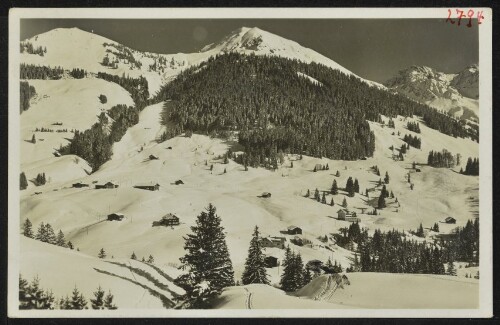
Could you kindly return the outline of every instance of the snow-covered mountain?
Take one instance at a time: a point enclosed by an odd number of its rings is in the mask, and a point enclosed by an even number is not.
[[[356,75],[332,60],[311,49],[306,48],[295,42],[257,28],[242,27],[230,33],[219,42],[205,46],[201,51],[193,53],[162,54],[138,51],[96,34],[75,28],[58,28],[22,41],[31,43],[35,48],[40,46],[47,49],[46,53],[42,56],[25,52],[21,54],[21,62],[41,65],[60,66],[66,69],[80,68],[95,73],[101,71],[118,75],[125,73],[133,77],[143,75],[148,81],[151,95],[155,94],[165,82],[171,80],[179,73],[190,66],[198,64],[217,54],[231,52],[260,55],[273,55],[302,61],[307,63],[316,62],[350,75]],[[382,84],[357,77],[371,85],[381,88],[385,88]],[[106,57],[111,64],[107,66],[102,64]]]
[[[391,89],[407,96],[410,98],[447,112],[457,117],[478,121],[479,102],[478,104],[479,92],[478,82],[479,76],[479,70],[477,65],[473,65],[456,74],[447,74],[425,66],[412,66],[399,72],[398,75],[386,82],[386,86]]]

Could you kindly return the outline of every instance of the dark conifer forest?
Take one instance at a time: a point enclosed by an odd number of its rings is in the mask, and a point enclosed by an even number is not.
[[[238,130],[240,143],[245,147],[245,153],[252,157],[272,157],[278,152],[297,153],[333,159],[353,160],[372,155],[374,150],[374,135],[370,130],[367,120],[379,122],[381,114],[391,117],[419,115],[427,126],[449,135],[463,137],[467,136],[467,131],[458,121],[429,107],[369,85],[353,76],[349,76],[316,63],[307,64],[294,60],[277,57],[262,57],[230,53],[212,58],[198,66],[187,69],[173,81],[161,88],[154,101],[172,100],[164,109],[163,122],[177,125],[180,133],[187,130],[209,134]],[[316,79],[320,84],[313,83],[299,72]],[[248,165],[259,164],[249,158]]]
[[[28,110],[30,106],[29,102],[32,97],[36,95],[36,91],[34,87],[27,82],[20,81],[20,110],[21,114],[24,111]]]
[[[52,67],[34,65],[30,64],[26,64],[22,63],[20,66],[20,79],[39,79],[48,80],[46,79],[56,80],[61,78],[64,72],[64,70],[60,67],[50,68]]]

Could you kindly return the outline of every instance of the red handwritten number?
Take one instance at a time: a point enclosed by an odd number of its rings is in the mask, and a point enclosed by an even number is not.
[[[483,23],[481,22],[484,18],[483,14],[482,16],[483,12],[484,11],[478,11],[477,14],[477,18],[478,24],[479,24]]]
[[[467,25],[467,27],[470,27],[468,28],[472,27],[472,18],[474,15],[474,10],[470,9],[467,14],[468,18],[469,16],[469,21]]]
[[[448,21],[453,24],[455,24],[455,22],[452,18],[451,20],[451,16],[452,12],[451,9],[448,9],[448,18],[446,20],[447,23]]]
[[[457,26],[460,26],[461,20],[464,16],[465,17],[467,16],[465,15],[463,10],[456,9],[456,10],[458,17],[458,22]]]

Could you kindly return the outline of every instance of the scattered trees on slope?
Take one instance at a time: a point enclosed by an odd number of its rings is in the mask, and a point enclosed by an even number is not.
[[[269,284],[267,273],[265,267],[264,256],[262,250],[259,231],[257,226],[256,226],[251,240],[247,258],[245,264],[245,268],[242,275],[242,281],[243,285],[255,283]]]

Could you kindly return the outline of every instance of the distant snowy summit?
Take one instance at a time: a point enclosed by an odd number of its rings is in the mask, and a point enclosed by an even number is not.
[[[44,56],[24,52],[21,58],[24,63],[52,65],[59,65],[65,68],[80,68],[93,72],[104,72],[120,75],[124,72],[134,75],[141,74],[152,84],[156,86],[151,94],[155,92],[161,84],[169,81],[184,69],[207,60],[211,57],[224,53],[233,52],[258,55],[277,56],[309,63],[314,62],[356,77],[372,86],[385,89],[385,86],[375,82],[363,79],[331,59],[311,49],[302,46],[296,42],[257,28],[242,27],[231,32],[220,41],[203,47],[201,51],[190,53],[162,54],[139,51],[113,41],[101,36],[75,28],[58,28],[36,36],[24,41],[32,44],[35,48],[40,46],[47,49]],[[106,56],[110,62],[118,62],[114,67],[106,66],[102,64]]]
[[[412,66],[399,72],[397,76],[387,81],[385,84],[388,88],[404,95],[412,99],[429,105],[436,108],[447,112],[457,117],[465,119],[474,120],[478,120],[478,109],[479,89],[478,85],[479,75],[479,70],[477,65],[472,65],[456,74],[447,74],[425,66]]]

